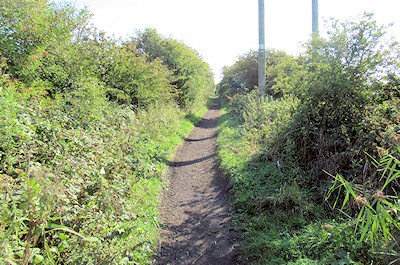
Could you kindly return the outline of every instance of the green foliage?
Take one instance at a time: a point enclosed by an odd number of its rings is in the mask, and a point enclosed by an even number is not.
[[[228,67],[224,67],[223,72],[223,78],[218,87],[218,91],[219,95],[231,96],[238,92],[243,92],[247,90],[253,90],[257,87],[258,83],[258,73],[257,52],[251,51],[243,55],[238,58],[234,65]]]
[[[124,45],[132,45],[132,42],[136,44],[138,53],[145,55],[149,61],[160,60],[173,74],[171,80],[171,84],[175,86],[177,94],[176,97],[178,104],[185,108],[188,107],[204,104],[208,97],[213,93],[214,87],[213,77],[209,65],[203,61],[198,53],[194,50],[181,42],[170,38],[166,38],[157,33],[155,29],[147,29],[143,32],[139,32],[137,37]]]
[[[0,147],[0,187],[1,191],[0,230],[0,261],[20,263],[52,261],[62,263],[104,262],[109,263],[147,263],[158,240],[158,209],[159,193],[166,170],[164,162],[174,152],[174,148],[193,127],[193,123],[184,119],[185,114],[173,105],[156,106],[136,113],[129,108],[124,108],[107,100],[102,92],[104,88],[94,80],[86,80],[79,89],[53,100],[39,95],[43,88],[27,86],[2,75],[0,98]]]
[[[293,93],[301,79],[301,67],[293,56],[287,55],[285,52],[272,50],[268,50],[266,54],[266,91],[267,95],[274,96],[274,98],[278,98],[290,93]],[[258,83],[258,71],[257,52],[251,51],[238,58],[234,65],[224,68],[223,73],[223,78],[218,87],[218,93],[222,96],[227,96],[231,97],[235,94],[256,90]]]
[[[336,180],[328,193],[327,200],[336,190],[340,190],[333,207],[337,204],[342,188],[345,195],[341,209],[343,209],[351,200],[360,210],[355,222],[355,229],[357,233],[360,229],[360,237],[359,242],[368,241],[375,244],[380,241],[383,235],[384,241],[395,240],[391,233],[395,227],[399,231],[398,212],[400,209],[399,201],[397,196],[389,196],[390,188],[400,176],[399,166],[400,162],[392,153],[382,158],[379,162],[375,161],[382,174],[380,181],[385,180],[382,186],[374,189],[368,188],[367,184],[357,187],[352,184],[339,175],[334,176],[330,175]]]
[[[234,218],[234,222],[239,229],[243,230],[243,239],[241,251],[241,258],[243,263],[254,264],[286,264],[291,261],[307,257],[302,251],[297,240],[298,232],[304,225],[309,224],[316,218],[320,218],[322,214],[321,208],[313,203],[312,194],[302,188],[307,178],[301,170],[292,168],[279,161],[263,156],[264,148],[263,144],[248,141],[248,130],[245,125],[239,122],[237,117],[226,114],[221,119],[218,141],[219,148],[218,152],[221,159],[221,167],[231,177],[233,199],[232,204],[237,214]],[[264,104],[272,104],[265,100]],[[246,106],[250,105],[244,100]],[[235,103],[235,99],[231,103]]]
[[[38,79],[45,80],[52,83],[56,88],[61,89],[71,86],[71,82],[78,80],[76,71],[84,69],[83,64],[85,60],[78,60],[76,52],[72,47],[80,46],[82,40],[87,34],[86,26],[91,15],[85,10],[78,11],[70,5],[58,6],[39,0],[23,0],[11,1],[5,0],[0,5],[0,17],[2,25],[0,40],[0,49],[9,66],[9,73],[27,83],[31,83]],[[71,60],[76,62],[75,66]]]
[[[267,56],[266,67],[266,93],[277,98],[290,94],[296,94],[296,91],[303,81],[302,80],[304,75],[302,67],[293,56],[288,55],[281,51],[271,50]]]
[[[159,60],[149,60],[137,50],[135,45],[122,45],[89,26],[90,14],[85,10],[77,10],[69,4],[57,5],[44,0],[5,0],[0,3],[0,247],[0,264],[149,264],[159,238],[158,207],[166,171],[165,161],[171,157],[176,147],[193,127],[205,111],[201,104],[184,112],[173,101],[173,95],[180,101],[180,95],[175,94],[175,85],[171,84],[174,74]],[[188,86],[196,96],[205,97],[209,92],[210,86],[205,87],[202,78],[188,74]],[[202,67],[196,74],[209,74],[209,67],[196,55],[191,69],[195,72],[197,66]],[[193,90],[199,84],[199,91]],[[181,55],[177,52],[170,57]]]
[[[292,116],[296,110],[299,102],[297,98],[288,95],[277,100],[273,100],[272,96],[261,98],[254,91],[245,96],[233,98],[229,105],[233,116],[238,115],[240,120],[243,124],[242,127],[247,138],[251,142],[255,144],[263,144],[266,149],[272,149],[275,142],[287,129],[287,124],[292,120]]]
[[[41,1],[33,1],[21,0],[2,9],[2,21],[6,27],[1,37],[5,39],[0,42],[0,47],[9,66],[8,72],[14,77],[28,84],[32,84],[39,81],[48,84],[47,93],[52,97],[61,92],[64,93],[79,88],[82,79],[95,78],[105,83],[108,98],[121,104],[131,104],[137,107],[146,107],[155,102],[163,103],[171,100],[174,93],[172,81],[172,73],[157,60],[148,62],[145,57],[139,55],[135,45],[127,45],[121,48],[116,41],[106,37],[104,33],[99,32],[95,29],[87,27],[91,15],[85,10],[76,10],[71,5],[59,6]],[[25,7],[14,12],[19,5]],[[204,62],[199,58],[199,65]],[[175,53],[171,58],[180,55]],[[53,26],[59,31],[53,31]],[[36,12],[29,12],[32,8]]]
[[[237,93],[230,82],[229,77],[244,75],[245,70],[232,71],[239,63],[225,69],[225,76],[218,89],[229,98],[228,115],[220,124],[219,153],[223,170],[231,177],[234,208],[237,212],[234,223],[244,232],[241,256],[243,263],[254,264],[397,264],[399,255],[397,241],[399,234],[398,213],[398,154],[391,152],[399,147],[398,77],[399,69],[398,44],[386,41],[384,28],[377,25],[370,14],[366,14],[357,21],[333,22],[326,39],[315,36],[306,46],[307,52],[296,59],[279,52],[272,52],[267,55],[267,98],[258,98],[254,92],[244,94]],[[338,196],[335,205],[341,203],[341,211],[332,213],[331,201],[324,201],[327,196]],[[371,157],[383,157],[377,170],[370,165],[379,163]],[[333,187],[324,170],[336,178]],[[343,173],[347,175],[349,180],[342,178]]]
[[[109,99],[116,101],[121,104],[126,104],[133,105],[137,107],[146,107],[158,101],[161,104],[170,101],[173,91],[173,87],[170,83],[171,74],[165,66],[164,66],[158,61],[147,62],[146,58],[142,56],[136,56],[136,48],[134,47],[124,47],[119,49],[119,52],[107,70],[107,74],[103,78],[103,80],[109,88],[107,92]]]
[[[381,254],[372,250],[372,245],[368,242],[359,243],[359,233],[354,233],[354,224],[342,221],[341,216],[336,216],[334,221],[330,213],[325,211],[320,199],[320,189],[314,186],[313,178],[297,166],[294,161],[278,160],[281,155],[271,156],[269,150],[265,150],[265,142],[257,142],[249,141],[250,124],[243,119],[241,123],[233,111],[222,116],[219,132],[218,143],[222,169],[230,176],[232,185],[231,191],[233,195],[232,205],[237,213],[233,219],[238,229],[243,230],[242,237],[241,259],[243,263],[258,264],[366,264],[373,262],[379,262],[383,259],[392,260],[385,254]],[[231,101],[232,106],[238,106],[237,100],[242,100],[242,108],[247,111],[255,106],[249,103],[250,95],[245,96]],[[287,115],[287,108],[278,108],[274,111],[276,116]],[[264,100],[264,104],[276,104],[285,100],[273,101]],[[385,247],[385,243],[379,239],[379,245]],[[291,156],[286,152],[284,157]]]
[[[295,144],[300,162],[307,166],[316,166],[316,172],[323,168],[329,171],[342,170],[351,176],[359,173],[349,165],[347,161],[365,159],[364,150],[376,156],[375,147],[377,143],[370,131],[374,129],[369,121],[366,95],[373,83],[384,77],[385,72],[392,72],[391,64],[393,64],[391,50],[383,45],[384,28],[378,26],[370,14],[366,14],[358,22],[350,21],[344,23],[334,22],[331,31],[328,32],[329,39],[315,38],[309,42],[307,51],[303,59],[307,70],[309,74],[305,76],[303,85],[299,90],[298,95],[301,101],[301,106],[294,117],[291,136]]]

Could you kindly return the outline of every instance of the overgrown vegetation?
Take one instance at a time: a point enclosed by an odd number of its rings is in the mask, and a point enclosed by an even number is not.
[[[121,42],[110,38],[89,25],[91,14],[86,10],[77,10],[70,4],[59,5],[43,0],[5,0],[0,3],[0,247],[0,264],[149,264],[158,239],[158,200],[166,170],[165,162],[170,158],[176,146],[189,131],[205,110],[204,103],[213,90],[212,76],[209,68],[194,51],[183,44],[168,39],[172,44],[166,52],[173,52],[170,58],[185,65],[182,57],[193,62],[193,69],[200,65],[205,78],[201,79],[191,72],[185,74],[188,80],[197,80],[198,90],[189,97],[176,85],[175,67],[163,58],[150,52],[143,55],[136,42]],[[158,40],[164,37],[154,33]]]
[[[400,59],[399,44],[386,38],[385,28],[377,25],[370,13],[357,19],[344,22],[332,21],[325,38],[315,36],[306,45],[306,52],[296,58],[277,51],[269,51],[267,55],[267,98],[258,98],[254,87],[248,87],[249,81],[244,82],[250,91],[236,89],[235,77],[244,77],[243,60],[252,61],[247,68],[247,72],[255,67],[254,54],[250,53],[240,58],[234,66],[225,69],[225,75],[217,91],[229,101],[227,112],[220,125],[219,154],[222,160],[222,168],[231,176],[237,225],[243,230],[242,257],[244,263],[263,264],[394,264],[399,261],[400,251],[397,241],[399,234],[398,194],[399,160],[399,74]]]
[[[139,32],[137,37],[131,41],[136,44],[138,53],[144,55],[152,61],[161,59],[172,73],[171,82],[176,89],[176,93],[175,97],[180,106],[185,107],[190,107],[201,102],[210,95],[209,87],[213,85],[213,80],[209,65],[203,61],[196,51],[187,46],[181,42],[170,38],[164,38],[158,34],[154,29],[147,29],[143,32]]]

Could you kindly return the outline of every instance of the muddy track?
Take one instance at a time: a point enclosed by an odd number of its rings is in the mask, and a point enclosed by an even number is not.
[[[210,108],[185,141],[178,149],[175,157],[169,167],[169,184],[164,193],[160,216],[163,230],[161,237],[162,243],[158,254],[155,258],[154,264],[237,264],[235,249],[238,245],[237,233],[231,229],[231,221],[228,204],[229,194],[229,180],[220,172],[216,154],[216,144],[218,120],[220,116],[220,102],[214,98],[214,105]]]

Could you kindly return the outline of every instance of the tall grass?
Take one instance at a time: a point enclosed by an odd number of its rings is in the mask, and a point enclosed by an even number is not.
[[[392,233],[397,233],[400,228],[399,215],[400,207],[398,197],[394,188],[398,179],[400,178],[400,161],[395,156],[399,149],[381,158],[379,162],[371,157],[381,175],[380,180],[382,184],[380,187],[374,187],[366,183],[363,185],[355,185],[347,181],[345,178],[338,174],[334,176],[328,173],[332,177],[334,178],[334,182],[327,195],[327,201],[332,194],[337,193],[337,196],[333,206],[334,208],[339,200],[342,201],[341,210],[343,210],[346,206],[350,207],[356,207],[360,210],[357,216],[353,221],[354,225],[354,231],[359,237],[359,244],[365,242],[369,242],[375,247],[379,247],[383,239],[386,244],[391,244],[396,243],[396,239]],[[400,254],[391,249],[391,255],[396,254],[399,258]],[[400,259],[396,259],[390,263],[393,264]]]

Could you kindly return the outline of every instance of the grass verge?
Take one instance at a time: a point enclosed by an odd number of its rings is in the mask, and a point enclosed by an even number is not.
[[[335,216],[322,206],[322,202],[318,201],[320,189],[313,187],[312,178],[305,172],[295,167],[290,167],[271,157],[263,155],[262,145],[255,144],[249,140],[249,136],[241,123],[232,115],[225,113],[220,120],[218,142],[222,170],[231,178],[233,199],[232,206],[236,213],[234,217],[234,224],[242,233],[242,246],[240,252],[240,259],[243,264],[388,264],[382,260],[382,256],[367,243],[358,243],[359,234],[354,231],[355,223],[342,216]]]

